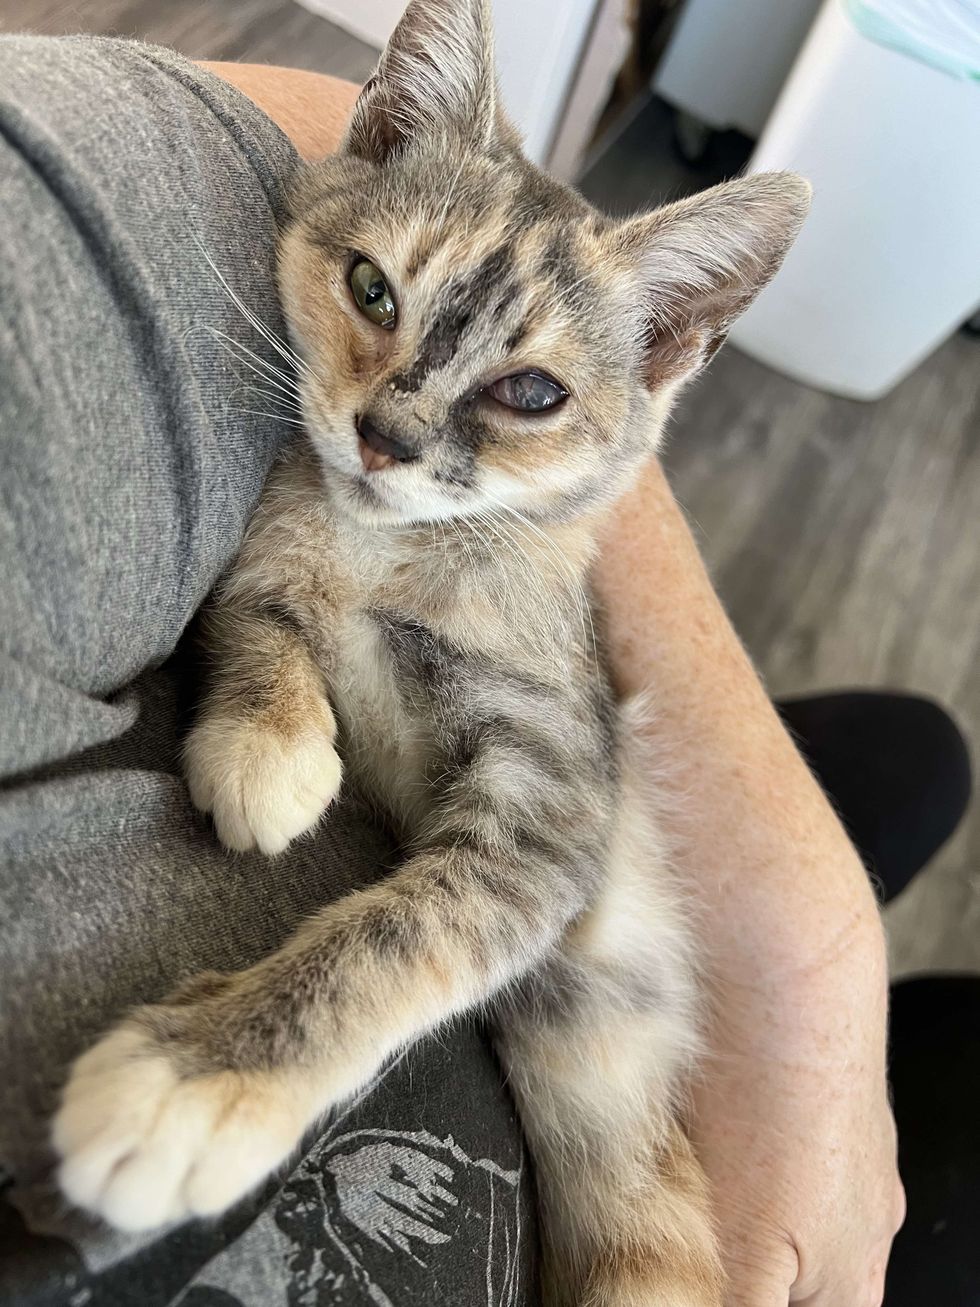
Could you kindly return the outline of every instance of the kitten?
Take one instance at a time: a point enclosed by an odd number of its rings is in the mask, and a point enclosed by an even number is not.
[[[367,1082],[390,1054],[461,1011],[488,1008],[535,1160],[546,1240],[546,1300],[550,1305],[718,1307],[722,1281],[704,1180],[683,1129],[683,1096],[697,1045],[698,996],[693,948],[652,817],[630,712],[615,708],[584,592],[601,517],[652,454],[677,389],[714,353],[732,321],[775,272],[807,209],[808,187],[789,174],[748,177],[627,222],[612,222],[530,164],[497,104],[485,0],[413,0],[358,102],[341,152],[300,177],[281,245],[280,284],[294,344],[307,434],[274,471],[234,569],[217,591],[207,621],[215,678],[185,751],[191,794],[229,848],[275,854],[314,825],[340,789],[339,723],[346,770],[387,815],[403,842],[406,861],[391,877],[325,908],[278,953],[240,975],[199,977],[167,1003],[137,1010],[76,1064],[54,1130],[65,1194],[125,1229],[222,1211],[282,1162],[317,1116]]]

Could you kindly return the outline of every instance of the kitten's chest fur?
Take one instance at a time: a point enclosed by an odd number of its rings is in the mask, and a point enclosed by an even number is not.
[[[481,529],[458,524],[397,531],[361,526],[330,506],[312,456],[301,448],[274,471],[228,587],[264,604],[281,619],[300,628],[324,674],[332,705],[341,725],[341,752],[353,780],[409,834],[431,805],[473,727],[483,727],[527,700],[523,715],[534,715],[534,702],[557,694],[578,718],[591,716],[604,689],[586,601],[572,560],[558,553],[556,545],[534,528],[498,523]]]
[[[426,805],[428,791],[444,762],[433,714],[426,711],[425,696],[401,671],[385,631],[381,612],[354,605],[338,613],[336,623],[326,635],[330,645],[328,680],[331,700],[341,726],[340,750],[348,770],[364,792],[372,796],[403,827],[411,827]]]

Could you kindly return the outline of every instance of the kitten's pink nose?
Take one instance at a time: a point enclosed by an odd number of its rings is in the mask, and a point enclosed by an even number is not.
[[[404,462],[413,461],[419,457],[418,451],[402,439],[381,432],[367,416],[361,416],[357,422],[359,451],[363,467],[367,471],[377,471],[389,466],[393,461]]]
[[[369,472],[381,470],[391,464],[394,460],[390,455],[376,451],[367,444],[363,437],[359,437],[359,453],[364,469]]]

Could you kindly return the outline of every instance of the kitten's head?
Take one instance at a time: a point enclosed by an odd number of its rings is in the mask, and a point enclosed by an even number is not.
[[[280,272],[287,319],[306,366],[301,379],[307,428],[327,474],[351,511],[371,522],[397,524],[478,515],[505,505],[540,521],[573,516],[620,493],[655,445],[673,395],[721,344],[730,325],[777,269],[805,214],[810,188],[789,173],[744,178],[624,223],[610,220],[527,161],[497,102],[486,0],[412,0],[358,101],[341,152],[305,175],[282,246]]]

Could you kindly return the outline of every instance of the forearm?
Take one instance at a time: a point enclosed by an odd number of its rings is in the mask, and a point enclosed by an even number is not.
[[[780,722],[714,592],[691,535],[658,464],[652,464],[636,491],[616,510],[608,530],[597,574],[598,590],[606,611],[614,675],[623,694],[652,689],[656,705],[651,732],[679,795],[672,820],[679,867],[701,904],[700,920],[708,964],[725,987],[768,988],[768,975],[805,980],[806,971],[848,954],[859,955],[866,983],[884,993],[884,954],[878,914],[865,871],[830,806]]]
[[[338,148],[359,90],[355,84],[327,75],[267,65],[203,62],[201,66],[235,86],[261,109],[289,136],[300,155],[307,160],[320,159]]]
[[[657,464],[611,521],[596,580],[607,614],[614,673],[623,692],[653,691],[652,742],[679,794],[670,816],[679,873],[697,903],[711,1008],[705,1074],[694,1086],[694,1138],[711,1182],[729,1279],[728,1307],[776,1307],[794,1301],[854,1302],[856,1282],[873,1302],[903,1209],[885,1075],[887,973],[881,924],[864,869],[828,803],[780,723],[713,590],[689,530]]]

